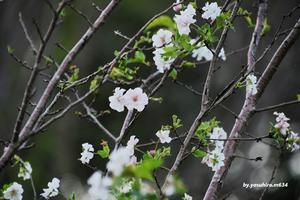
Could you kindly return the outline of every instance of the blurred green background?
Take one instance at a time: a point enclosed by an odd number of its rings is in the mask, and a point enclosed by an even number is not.
[[[80,155],[82,143],[87,142],[99,147],[102,139],[108,139],[91,123],[74,115],[74,111],[84,111],[79,106],[62,119],[53,125],[44,133],[34,138],[35,147],[20,154],[23,159],[31,162],[33,169],[33,176],[39,192],[54,177],[62,178],[63,182],[63,192],[80,191],[85,187],[86,180],[92,172],[78,161]],[[24,87],[29,76],[29,72],[13,61],[6,51],[8,45],[15,49],[15,53],[30,64],[33,62],[33,57],[18,20],[18,13],[21,12],[35,43],[38,44],[38,36],[32,22],[32,18],[36,20],[44,33],[51,17],[51,13],[45,3],[40,0],[5,0],[0,3],[0,138],[7,141],[11,135],[17,114],[17,106],[21,103]],[[80,76],[90,73],[113,58],[113,52],[120,49],[126,41],[113,33],[117,29],[125,35],[131,36],[151,17],[171,4],[171,0],[123,0],[103,27],[97,33],[73,63],[80,67]],[[242,159],[235,159],[225,181],[221,196],[225,196],[231,200],[241,199],[243,200],[258,199],[262,189],[248,189],[242,188],[242,183],[255,183],[268,182],[279,152],[262,143],[248,142],[241,142],[237,151],[238,155],[254,158],[258,156],[263,156],[263,162],[253,162]],[[168,80],[163,89],[158,92],[156,96],[165,98],[162,104],[153,103],[149,106],[130,132],[138,136],[143,143],[154,137],[155,132],[160,129],[161,125],[170,123],[172,114],[176,114],[183,120],[184,126],[183,131],[188,129],[199,110],[200,98]],[[300,56],[300,42],[298,41],[288,54],[264,95],[259,103],[260,107],[276,104],[281,102],[295,99],[296,94],[300,92]],[[300,199],[300,153],[284,153],[281,158],[281,163],[273,183],[289,182],[288,188],[272,188],[267,193],[264,199]],[[48,55],[53,55],[59,62],[65,54],[53,44],[60,41],[66,48],[71,48],[89,26],[86,22],[71,10],[67,8],[65,22],[59,26],[54,35],[47,50]],[[200,160],[191,157],[179,167],[179,174],[189,189],[189,193],[196,199],[202,199],[213,173]],[[240,70],[242,65],[246,64],[246,50],[234,56],[228,57],[226,62],[218,63],[222,67],[216,74],[213,81],[213,95],[217,94]],[[271,0],[269,4],[268,19],[272,30],[263,38],[259,54],[270,41],[283,15],[299,4],[299,0]],[[231,31],[225,44],[225,51],[229,52],[247,46],[250,41],[252,29],[248,27],[244,19],[240,16],[235,23],[235,30]],[[273,110],[255,115],[249,122],[248,132],[255,136],[266,135],[270,121],[274,121]],[[207,71],[207,65],[203,64],[194,69],[181,71],[178,79],[200,91]],[[75,5],[93,20],[99,14],[92,6],[93,1],[102,8],[107,4],[108,0],[77,0]],[[17,178],[17,168],[7,168],[0,176],[0,185],[9,182],[17,181],[25,186],[26,199],[31,199],[31,192],[30,185]],[[125,113],[112,112],[112,114],[104,116],[101,120],[111,132],[117,134],[120,129]],[[109,109],[108,98],[115,86],[107,83],[99,92],[94,108],[99,111]],[[299,132],[300,128],[300,120],[299,105],[294,105],[277,111],[284,111],[291,120],[292,129]],[[220,120],[225,130],[229,133],[234,121],[232,115],[218,107],[208,118],[215,116]],[[224,103],[238,113],[242,105],[244,94],[241,90]],[[255,19],[256,7],[256,1],[243,1],[243,7],[253,12]],[[261,73],[274,51],[274,47],[263,61],[258,64],[257,69]],[[299,16],[299,11],[286,20],[284,28],[291,27]],[[37,98],[41,93],[47,84],[40,78],[37,87]],[[94,159],[92,164],[104,169],[106,165],[99,159]],[[175,142],[172,147],[175,153],[180,144]],[[166,166],[171,166],[173,157],[166,161]],[[197,1],[199,6],[204,5],[205,1]],[[154,72],[155,68],[141,70]],[[149,53],[148,60],[152,59]],[[51,1],[56,4],[58,0]],[[170,12],[171,17],[175,13]],[[219,5],[224,2],[220,0]]]

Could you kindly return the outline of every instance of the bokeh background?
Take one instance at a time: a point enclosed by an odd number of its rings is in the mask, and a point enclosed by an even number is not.
[[[8,54],[6,49],[8,45],[15,49],[15,54],[29,63],[33,63],[33,57],[18,20],[18,13],[21,12],[35,43],[38,44],[38,36],[32,22],[35,18],[44,33],[52,14],[45,3],[40,0],[5,0],[0,3],[0,136],[2,140],[8,140],[11,135],[17,114],[17,108],[20,104],[26,82],[29,76],[29,72],[14,62]],[[50,127],[45,133],[34,138],[35,147],[20,154],[23,159],[30,161],[33,167],[33,176],[39,192],[53,176],[63,179],[63,192],[70,192],[75,189],[80,192],[85,186],[87,177],[92,173],[90,169],[83,167],[78,160],[82,142],[88,142],[100,147],[101,139],[108,139],[91,123],[74,115],[74,111],[83,111],[79,106],[62,119]],[[109,19],[105,25],[95,36],[74,62],[80,69],[81,76],[91,72],[112,59],[114,50],[119,50],[126,41],[112,33],[117,30],[128,36],[132,35],[152,16],[170,5],[171,0],[124,0]],[[220,199],[242,200],[258,199],[262,188],[246,189],[242,187],[243,182],[248,183],[260,183],[269,181],[273,167],[278,157],[278,151],[263,143],[249,142],[241,142],[236,153],[242,156],[252,158],[263,156],[263,161],[255,162],[242,159],[235,160],[225,180]],[[153,103],[149,106],[130,132],[146,142],[153,138],[156,131],[160,129],[161,125],[170,123],[172,114],[176,114],[183,120],[184,126],[182,132],[189,128],[199,109],[200,97],[193,94],[168,80],[163,89],[158,92],[156,96],[165,98],[161,104]],[[300,55],[300,40],[298,40],[286,57],[277,73],[259,103],[258,108],[295,99],[300,90]],[[300,153],[283,153],[274,183],[287,182],[288,188],[273,188],[268,190],[265,199],[300,199]],[[56,31],[46,52],[60,62],[65,54],[53,44],[59,42],[69,49],[80,37],[88,27],[87,22],[68,8],[65,20]],[[201,164],[201,160],[190,157],[179,167],[179,174],[189,189],[189,193],[196,199],[202,199],[213,173],[207,166]],[[226,61],[217,64],[222,67],[215,75],[213,82],[213,95],[221,90],[240,70],[242,65],[246,64],[246,50],[238,54],[228,57]],[[300,3],[298,0],[273,0],[269,2],[268,20],[271,26],[271,32],[263,38],[259,51],[260,54],[270,41],[283,15],[287,13]],[[235,30],[231,31],[225,44],[225,51],[229,52],[247,46],[250,41],[252,29],[248,27],[244,19],[240,16],[235,23]],[[255,115],[249,122],[247,132],[255,136],[265,135],[269,127],[269,122],[274,121],[273,110]],[[204,64],[194,69],[184,70],[179,75],[179,80],[201,91],[208,65]],[[9,182],[18,181],[24,185],[26,193],[25,199],[31,199],[30,183],[23,183],[17,176],[18,168],[8,168],[0,174],[0,185]],[[125,113],[113,113],[100,118],[110,131],[116,134],[120,129]],[[100,111],[109,109],[108,97],[115,86],[107,83],[99,92],[94,108]],[[294,132],[300,131],[300,121],[299,104],[277,110],[285,112],[287,116],[291,118],[291,125]],[[220,120],[225,130],[229,133],[234,121],[233,115],[220,108],[214,110],[208,118],[215,116]],[[75,5],[93,20],[98,13],[91,5],[94,1],[87,0],[81,1],[77,0]],[[241,107],[245,93],[241,90],[224,103],[237,113]],[[257,10],[256,1],[243,1],[243,6],[253,12],[253,20]],[[274,47],[263,61],[258,64],[257,68],[259,73],[264,69],[274,51]],[[291,27],[300,15],[299,11],[286,20],[284,28]],[[36,97],[41,94],[46,84],[42,79],[38,79]],[[99,159],[95,159],[92,164],[104,169],[105,163]],[[102,8],[108,1],[106,0],[93,0]],[[165,166],[170,166],[174,157],[166,160]],[[172,147],[175,153],[180,144],[175,142]],[[201,7],[206,1],[197,1]],[[154,72],[154,68],[141,70]],[[53,0],[54,5],[59,0]],[[147,58],[151,61],[150,53]]]

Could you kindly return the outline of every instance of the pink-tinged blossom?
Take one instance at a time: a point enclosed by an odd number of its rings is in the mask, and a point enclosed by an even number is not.
[[[113,96],[109,96],[110,106],[112,109],[117,111],[120,112],[124,111],[124,108],[125,104],[123,95],[125,91],[126,90],[119,87],[115,88]]]
[[[163,47],[163,46],[168,44],[172,42],[172,38],[173,34],[171,31],[162,29],[159,29],[157,33],[156,34],[152,36],[153,46],[157,48]]]
[[[195,14],[196,16],[196,11],[190,3],[185,10],[180,12],[180,15],[175,15],[174,20],[176,22],[179,34],[182,35],[189,35],[190,31],[191,33],[190,26],[191,24],[196,22],[196,20],[194,18]]]
[[[280,133],[284,136],[288,135],[287,134],[288,129],[290,126],[290,124],[288,122],[290,119],[286,117],[284,113],[282,113],[274,112],[274,115],[277,116],[276,119],[276,123],[274,127],[280,130]]]
[[[216,2],[208,3],[207,1],[205,5],[202,9],[203,11],[202,18],[204,19],[208,19],[215,20],[221,13],[221,9]]]
[[[139,112],[143,111],[145,107],[148,103],[148,97],[146,93],[144,93],[142,89],[138,87],[138,88],[133,89],[129,89],[125,94],[124,97],[125,101],[125,105],[129,111],[135,109]]]
[[[174,6],[173,5],[173,10],[176,12],[178,12],[182,10],[183,6],[180,2],[182,2],[180,0],[176,0],[176,2]]]

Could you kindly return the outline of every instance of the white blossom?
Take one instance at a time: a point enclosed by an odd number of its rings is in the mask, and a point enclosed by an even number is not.
[[[113,174],[113,175],[118,176],[122,173],[125,167],[130,164],[131,158],[131,152],[125,147],[118,147],[120,148],[116,149],[110,154],[108,163],[107,164],[107,170]]]
[[[58,189],[60,186],[60,180],[56,178],[53,178],[51,182],[48,182],[48,188],[43,189],[44,192],[40,195],[42,196],[46,199],[50,199],[49,198],[57,196],[59,194],[59,190]]]
[[[192,196],[191,196],[186,193],[184,193],[184,195],[183,200],[192,200],[193,199]]]
[[[176,22],[179,34],[184,35],[189,35],[190,31],[190,24],[195,23],[196,21],[194,18],[195,14],[196,16],[196,11],[190,3],[187,8],[185,10],[180,12],[180,15],[175,15],[174,20]]]
[[[127,143],[127,146],[126,147],[130,153],[131,156],[134,155],[134,148],[135,146],[139,141],[138,137],[137,139],[135,135],[133,135],[133,137],[132,135]]]
[[[163,48],[158,48],[153,52],[154,56],[153,59],[158,71],[161,73],[163,73],[167,70],[169,70],[175,59],[173,58],[169,58],[165,59],[163,56],[163,55],[165,52]]]
[[[146,93],[144,93],[142,89],[138,87],[138,88],[133,89],[129,89],[124,95],[125,102],[125,106],[126,106],[128,110],[131,110],[135,109],[139,112],[143,111],[145,107],[148,103],[148,97]]]
[[[221,9],[216,2],[208,3],[207,1],[205,5],[202,9],[203,11],[202,17],[203,19],[207,19],[211,18],[209,19],[214,20],[221,14]]]
[[[247,76],[246,81],[246,92],[249,94],[253,95],[257,94],[257,79],[255,75],[251,74]]]
[[[142,195],[146,195],[155,193],[156,192],[154,188],[148,183],[143,181],[140,181],[140,191]]]
[[[109,186],[113,185],[112,184],[112,179],[106,176],[103,176],[101,171],[95,171],[88,180],[88,184],[90,187],[88,191],[89,196],[90,194],[90,199],[95,200],[108,200],[110,196]]]
[[[167,44],[171,43],[173,34],[171,31],[163,29],[159,29],[157,33],[156,34],[152,36],[153,46],[157,48],[162,47]]]
[[[218,57],[219,55],[219,59],[220,57],[224,62],[226,60],[226,56],[224,48],[223,47],[220,51]]]
[[[83,153],[82,151],[81,155],[81,158],[79,159],[82,163],[83,164],[88,164],[90,161],[94,156],[94,149],[92,145],[87,143],[86,143],[82,144]]]
[[[166,184],[165,185],[162,189],[162,192],[165,193],[163,194],[167,196],[171,196],[176,192],[176,188],[174,182],[175,181],[173,176],[168,176],[166,180]]]
[[[219,127],[215,127],[212,132],[210,136],[210,139],[212,139],[215,145],[215,147],[221,150],[223,149],[224,142],[223,140],[227,138],[227,134],[224,130],[224,129]]]
[[[223,153],[218,149],[216,147],[216,149],[212,151],[207,153],[207,155],[203,158],[202,163],[205,163],[207,166],[212,168],[212,171],[216,171],[220,169],[223,165],[224,167],[224,161],[225,157]]]
[[[31,178],[32,170],[32,168],[29,162],[24,162],[20,167],[18,175],[18,177],[23,178],[23,180],[27,180]]]
[[[123,185],[118,188],[119,192],[125,194],[131,191],[132,189],[133,182],[131,181],[124,183]]]
[[[277,116],[276,119],[276,123],[274,127],[280,130],[281,134],[284,136],[286,136],[288,129],[290,126],[290,124],[288,122],[290,119],[286,117],[284,113],[273,112],[275,113],[273,114]]]
[[[300,149],[300,144],[299,146],[300,138],[296,132],[295,134],[292,130],[288,138],[286,139],[288,143],[288,150],[289,148],[291,152],[295,151]]]
[[[110,106],[112,109],[117,111],[120,112],[124,111],[124,108],[125,104],[123,95],[125,91],[126,90],[119,87],[115,88],[113,96],[109,96]]]
[[[200,46],[200,47],[193,50],[192,52],[192,56],[194,59],[195,57],[197,61],[201,61],[203,59],[207,61],[211,61],[213,58],[213,54],[211,50],[205,46],[198,45]],[[224,48],[222,48],[219,53],[219,58],[225,61],[226,59],[225,51]]]
[[[159,139],[161,144],[162,143],[170,143],[172,139],[169,135],[170,134],[170,130],[159,130],[156,134],[156,135]]]
[[[4,199],[11,200],[22,200],[23,196],[22,195],[24,191],[22,185],[19,184],[15,182],[10,186],[4,191],[3,190],[3,195]]]
[[[201,61],[202,59],[206,59],[204,60],[208,61],[212,60],[213,56],[213,53],[205,46],[200,47],[198,48],[193,50],[192,52],[192,56],[194,59],[195,57],[197,61]]]

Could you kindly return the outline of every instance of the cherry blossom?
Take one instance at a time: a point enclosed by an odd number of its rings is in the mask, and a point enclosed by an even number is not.
[[[184,195],[183,200],[192,200],[193,199],[192,196],[191,196],[186,193],[184,193]]]
[[[195,57],[197,61],[201,61],[203,59],[207,61],[211,61],[213,58],[213,54],[211,50],[205,46],[201,46],[200,44],[200,47],[193,50],[192,52],[192,56],[194,59]],[[226,59],[225,51],[223,47],[220,51],[219,56],[219,58],[225,61]]]
[[[138,87],[138,88],[133,89],[129,89],[125,94],[124,97],[125,101],[125,105],[129,111],[135,109],[139,112],[143,111],[145,107],[148,103],[148,97],[146,93],[144,93],[142,89]]]
[[[162,188],[162,192],[167,196],[169,196],[173,195],[176,191],[175,184],[174,186],[174,181],[175,181],[173,176],[168,176],[166,180],[166,182],[165,187]]]
[[[81,158],[79,159],[82,163],[83,164],[88,164],[90,161],[94,156],[94,149],[92,145],[87,143],[86,143],[82,144],[83,153],[82,151],[81,155]]]
[[[113,174],[113,175],[118,176],[123,172],[124,168],[125,167],[130,164],[131,158],[131,151],[130,151],[125,147],[118,147],[120,148],[116,149],[110,154],[108,163],[107,164],[107,170]]]
[[[119,192],[125,194],[131,191],[132,189],[133,183],[134,182],[130,181],[123,184],[123,185],[118,188]]]
[[[202,9],[203,11],[202,17],[203,19],[207,19],[211,18],[209,19],[214,20],[221,14],[221,9],[216,2],[208,3],[207,1],[205,5]]]
[[[23,178],[23,180],[27,180],[31,178],[32,170],[32,168],[29,162],[24,162],[20,168],[19,170],[18,177]]]
[[[216,149],[212,151],[207,153],[207,155],[203,158],[202,163],[205,163],[207,166],[212,168],[212,171],[216,171],[220,169],[223,165],[224,167],[224,161],[225,157],[223,153],[219,150],[221,149]]]
[[[105,200],[109,199],[110,194],[109,187],[110,186],[112,185],[112,179],[106,176],[103,176],[101,171],[95,171],[88,180],[88,184],[90,187],[88,191],[89,196],[90,194],[90,199],[101,200]]]
[[[299,146],[300,140],[300,138],[296,132],[295,134],[292,130],[288,138],[286,139],[288,143],[288,149],[292,150],[290,151],[292,152],[300,149],[300,144]]]
[[[10,186],[4,191],[3,190],[3,195],[4,199],[11,200],[22,200],[23,196],[22,195],[24,191],[22,185],[19,184],[15,182]]]
[[[109,96],[110,106],[112,109],[117,111],[120,112],[124,111],[124,105],[125,107],[123,95],[125,91],[126,90],[119,87],[118,87],[116,88],[115,88],[113,96]]]
[[[180,0],[176,0],[176,4],[175,2],[176,5],[173,6],[173,10],[176,12],[180,12],[178,11],[182,10],[183,6],[180,2]]]
[[[185,10],[180,12],[180,15],[175,15],[174,20],[176,22],[179,34],[182,35],[189,35],[190,31],[190,26],[191,24],[196,22],[196,20],[194,18],[195,14],[196,16],[196,11],[190,3]]]
[[[127,146],[126,147],[128,150],[131,156],[134,155],[134,148],[135,146],[139,141],[138,137],[137,139],[136,136],[133,135],[133,137],[132,135],[127,143]],[[134,158],[131,160],[134,161]]]
[[[46,199],[49,199],[50,197],[54,197],[58,195],[59,191],[58,189],[60,186],[60,180],[56,178],[53,178],[51,182],[48,183],[48,188],[42,190],[45,191],[40,195],[42,196]]]
[[[166,58],[166,60],[163,56],[163,55],[165,52],[163,48],[160,48],[156,49],[153,53],[154,55],[153,59],[157,68],[157,69],[160,73],[164,73],[167,70],[169,70],[175,59],[173,58]]]
[[[255,75],[251,74],[247,76],[246,81],[246,90],[247,94],[254,95],[258,94],[257,93],[257,79]]]
[[[290,124],[288,122],[290,119],[286,117],[284,113],[273,112],[275,113],[273,114],[277,116],[276,119],[276,123],[274,127],[280,130],[281,134],[284,136],[286,136],[288,129],[290,126]]]
[[[161,143],[170,143],[172,139],[170,136],[169,138],[170,130],[159,130],[156,134],[156,135],[159,139]]]
[[[215,147],[221,150],[223,149],[224,141],[218,141],[218,139],[221,140],[223,140],[227,138],[227,134],[224,130],[224,129],[219,127],[215,127],[213,130],[213,131],[210,136],[210,139],[214,140]]]
[[[167,44],[171,43],[173,34],[171,31],[162,29],[159,29],[157,33],[156,34],[152,36],[153,46],[157,48],[162,47]]]

